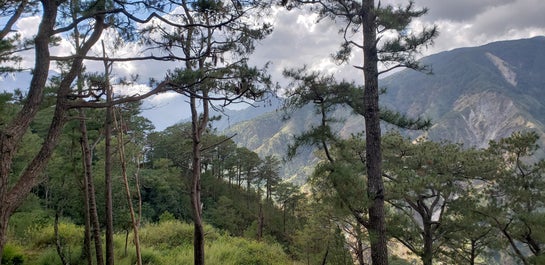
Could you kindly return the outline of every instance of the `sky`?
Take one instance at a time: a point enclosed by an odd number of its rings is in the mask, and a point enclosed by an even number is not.
[[[413,22],[410,29],[417,30],[425,26],[437,25],[440,35],[434,40],[434,45],[423,51],[422,56],[463,47],[479,46],[495,41],[528,38],[545,34],[545,0],[414,0],[416,7],[428,7],[428,13]],[[339,66],[330,61],[330,55],[338,49],[341,39],[338,34],[339,26],[327,20],[316,23],[317,16],[296,10],[287,11],[281,8],[273,8],[270,19],[275,27],[272,34],[258,44],[255,52],[250,58],[250,63],[259,66],[270,63],[269,69],[274,81],[282,85],[287,84],[280,73],[287,68],[298,68],[306,65],[311,69],[333,74],[338,78],[361,81],[363,75],[351,65],[361,64],[361,56],[355,55],[349,65]],[[189,110],[184,98],[172,92],[151,97],[144,102],[144,116],[151,120],[159,131],[189,116]],[[146,62],[143,67],[141,62],[128,62],[115,67],[120,75],[138,73],[144,81],[149,77],[161,78],[174,65],[161,62]],[[17,26],[23,34],[31,35],[40,19],[36,17],[23,19]],[[15,82],[6,76],[0,84],[0,90],[7,89]],[[55,48],[57,53],[70,50],[70,44],[64,41],[59,48]],[[130,54],[137,49],[132,43],[118,53]],[[395,6],[407,3],[407,1],[383,0],[382,4],[391,4]],[[89,64],[87,68],[100,70],[100,64]],[[137,88],[143,91],[150,89],[144,83]]]

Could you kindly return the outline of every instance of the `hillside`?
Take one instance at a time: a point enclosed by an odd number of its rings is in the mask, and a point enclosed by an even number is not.
[[[545,144],[545,36],[536,38],[497,42],[478,47],[462,48],[444,52],[423,58],[422,63],[431,65],[433,71],[431,75],[409,70],[401,71],[381,80],[380,86],[387,89],[387,93],[381,97],[381,104],[414,117],[426,117],[432,119],[433,125],[428,131],[410,132],[413,137],[424,135],[433,140],[445,140],[462,143],[466,146],[485,147],[490,140],[500,139],[520,130],[534,130],[544,137],[540,140]],[[317,121],[313,109],[309,106],[293,113],[290,119],[282,120],[284,113],[278,110],[269,112],[255,118],[243,121],[233,125],[225,130],[226,134],[237,134],[234,140],[238,143],[263,155],[275,154],[284,158],[289,143],[292,138]],[[306,148],[292,161],[286,162],[284,176],[302,181],[302,177],[309,173],[315,161],[311,150]],[[338,125],[338,130],[341,135],[346,135],[363,130],[363,118],[351,116],[349,111],[339,111],[337,116],[345,116],[344,121]]]
[[[382,85],[387,88],[387,94],[381,98],[383,104],[414,117],[422,116],[431,118],[434,125],[427,133],[431,140],[446,140],[463,143],[468,146],[484,147],[491,140],[505,137],[518,130],[536,129],[542,136],[545,129],[545,78],[543,74],[545,67],[545,37],[537,37],[531,39],[497,42],[474,48],[464,48],[438,54],[424,58],[423,63],[431,65],[433,69],[433,75],[427,75],[413,71],[405,70],[382,80]]]

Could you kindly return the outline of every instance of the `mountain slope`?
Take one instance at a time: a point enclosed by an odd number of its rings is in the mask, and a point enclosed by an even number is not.
[[[509,136],[513,131],[532,129],[543,133],[545,128],[545,36],[530,39],[498,42],[474,48],[463,48],[430,56],[423,59],[423,63],[429,64],[433,67],[434,75],[428,75],[406,70],[384,79],[381,84],[386,87],[388,92],[382,99],[383,104],[414,117],[423,116],[431,118],[434,124],[427,133],[432,140],[447,140],[463,143],[468,146],[484,147],[491,140]]]
[[[462,143],[466,146],[485,147],[489,141],[499,139],[521,130],[536,130],[542,137],[542,145],[545,144],[545,37],[537,37],[529,39],[497,42],[478,47],[456,49],[423,58],[422,63],[431,65],[434,73],[430,75],[410,70],[401,71],[381,80],[380,85],[388,90],[381,98],[381,104],[413,117],[427,117],[432,119],[433,125],[428,131],[409,132],[414,137],[424,135],[433,140],[445,140]],[[290,139],[312,125],[317,119],[312,107],[308,106],[294,113],[290,119],[283,121],[281,112],[275,111],[235,125],[227,130],[228,134],[238,132],[235,141],[263,155],[275,154],[283,158]],[[285,176],[289,177],[305,175],[316,161],[309,148],[303,151],[301,156],[286,164]],[[363,130],[363,118],[351,115],[346,111],[338,111],[337,115],[346,117],[344,122],[338,125],[339,134],[344,136]],[[306,168],[301,173],[299,167]]]

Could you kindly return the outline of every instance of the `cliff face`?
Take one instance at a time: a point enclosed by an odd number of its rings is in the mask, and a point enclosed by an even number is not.
[[[413,137],[425,136],[432,140],[463,143],[467,147],[486,147],[490,140],[495,140],[509,136],[516,131],[533,130],[542,136],[541,145],[545,146],[545,36],[536,38],[492,43],[484,46],[458,49],[433,55],[422,59],[422,63],[431,65],[434,73],[429,75],[409,70],[398,72],[380,81],[381,87],[387,88],[387,93],[381,96],[381,104],[395,110],[413,117],[426,117],[432,120],[433,126],[427,131],[406,132]],[[283,158],[290,139],[312,125],[316,120],[314,110],[309,106],[294,113],[290,120],[281,120],[282,114],[277,111],[232,126],[226,134],[239,132],[235,140],[239,143],[264,155],[275,154]],[[305,149],[301,156],[285,164],[285,176],[289,177],[306,175],[316,161],[310,149]],[[344,117],[344,121],[337,126],[339,135],[347,136],[352,133],[364,131],[363,121],[361,117],[350,116],[350,111],[344,110],[335,114]],[[298,168],[306,168],[302,173]],[[385,131],[392,127],[385,126]]]
[[[433,139],[443,139],[463,143],[467,146],[473,146],[478,148],[482,148],[486,147],[489,141],[504,138],[519,130],[538,129],[535,123],[527,119],[523,111],[518,108],[513,100],[499,93],[492,91],[481,92],[462,96],[453,104],[453,110],[430,129],[429,137]]]

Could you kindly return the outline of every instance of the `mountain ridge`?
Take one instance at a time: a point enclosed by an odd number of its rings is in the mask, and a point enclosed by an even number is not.
[[[426,117],[431,119],[433,124],[429,130],[407,132],[413,137],[426,137],[431,140],[456,142],[468,147],[485,148],[489,141],[506,137],[516,131],[534,130],[542,137],[540,144],[545,146],[545,36],[527,39],[495,42],[476,47],[467,47],[442,52],[422,58],[421,62],[432,66],[433,71],[432,75],[405,69],[380,80],[380,86],[386,88],[387,93],[381,96],[381,105],[406,114],[410,117]],[[270,112],[231,126],[223,131],[230,134],[239,133],[245,135],[234,137],[236,142],[262,155],[274,154],[284,158],[290,139],[312,126],[312,121],[316,121],[312,105],[293,112],[291,119],[279,121],[282,117],[281,111]],[[287,169],[283,173],[286,178],[298,178],[310,172],[308,168],[318,160],[312,155],[312,150],[303,150],[296,161],[289,161],[284,165]],[[342,123],[336,125],[340,135],[346,136],[363,130],[363,118],[354,115],[348,110],[339,110],[336,114],[343,119]],[[295,169],[299,167],[306,168],[306,173]],[[385,132],[393,127],[384,125]]]

